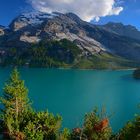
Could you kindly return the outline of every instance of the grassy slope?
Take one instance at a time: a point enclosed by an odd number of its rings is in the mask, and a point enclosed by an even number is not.
[[[97,54],[89,58],[81,58],[78,62],[73,65],[74,68],[89,69],[125,69],[137,67],[139,64],[140,66],[140,64],[136,63],[135,63],[131,61],[126,60],[117,56],[114,56],[110,54],[106,53],[101,53],[103,54]]]

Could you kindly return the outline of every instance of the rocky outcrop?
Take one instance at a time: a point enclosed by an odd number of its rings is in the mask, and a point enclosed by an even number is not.
[[[5,33],[5,27],[0,25],[0,36],[3,36]]]
[[[31,43],[37,43],[41,40],[37,37],[35,36],[29,36],[23,35],[21,36],[20,37],[20,41]]]

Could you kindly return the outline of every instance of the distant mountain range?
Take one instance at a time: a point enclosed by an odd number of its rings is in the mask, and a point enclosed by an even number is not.
[[[110,22],[105,25],[96,25],[86,22],[82,20],[76,15],[72,13],[63,14],[56,12],[49,14],[38,12],[31,12],[29,13],[24,13],[20,15],[12,21],[9,27],[0,26],[0,64],[5,66],[6,65],[23,65],[43,67],[59,67],[82,68],[112,68],[110,69],[120,68],[137,67],[140,63],[140,32],[134,26],[128,25],[124,25],[121,23],[116,23]]]
[[[106,30],[117,34],[123,36],[129,37],[135,39],[140,40],[140,31],[137,30],[136,27],[135,27],[131,25],[124,25],[121,23],[116,23],[111,22],[107,23],[105,26],[104,24],[104,29],[106,29]]]

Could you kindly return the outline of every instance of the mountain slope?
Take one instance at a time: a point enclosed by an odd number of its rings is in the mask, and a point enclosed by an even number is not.
[[[140,41],[129,37],[123,36],[119,32],[117,33],[114,31],[103,26],[99,26],[91,24],[81,20],[78,16],[72,13],[63,14],[55,12],[51,14],[46,14],[39,12],[31,12],[22,14],[13,20],[9,26],[9,28],[4,31],[3,28],[0,28],[4,34],[1,33],[0,40],[0,50],[6,52],[1,54],[1,60],[2,64],[14,64],[38,66],[42,66],[53,67],[51,66],[60,67],[60,66],[65,67],[86,68],[111,68],[124,67],[135,66],[133,61],[140,61]]]
[[[135,39],[140,40],[140,31],[137,30],[136,27],[129,25],[124,25],[121,23],[116,23],[110,22],[108,23],[104,25],[103,24],[103,28],[109,31],[120,35],[123,36],[129,37]]]

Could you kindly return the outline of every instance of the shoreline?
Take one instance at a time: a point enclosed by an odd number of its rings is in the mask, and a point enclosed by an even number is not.
[[[137,69],[138,68],[121,68],[123,69],[120,68],[116,69],[118,68],[114,69],[93,69],[79,68],[64,68],[62,67],[58,68],[54,68],[40,67],[34,67],[22,66],[18,66],[16,67],[20,69],[21,68],[34,69],[50,69],[55,70],[53,69],[64,70],[79,70],[83,71],[87,70],[94,71],[133,71]],[[4,66],[6,67],[0,66],[0,68],[5,68],[3,69],[8,68],[14,68],[14,66]]]

